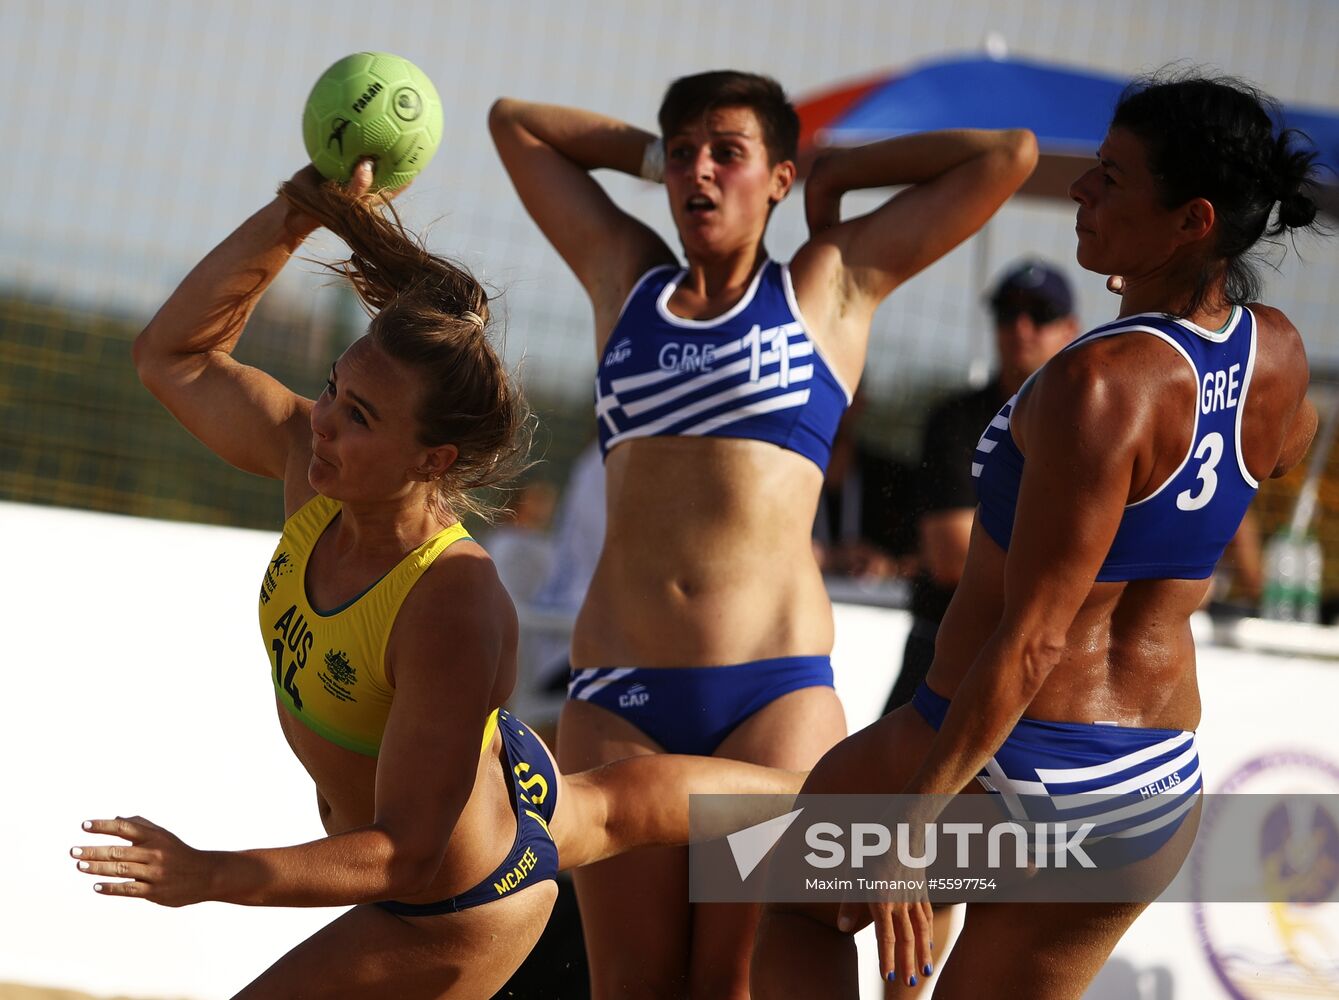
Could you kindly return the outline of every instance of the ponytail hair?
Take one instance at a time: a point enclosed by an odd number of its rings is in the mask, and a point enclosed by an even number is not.
[[[1285,129],[1278,135],[1273,153],[1272,172],[1277,186],[1275,193],[1278,203],[1277,222],[1268,232],[1270,236],[1278,236],[1287,230],[1311,228],[1315,222],[1317,211],[1316,191],[1311,173],[1317,153],[1305,147],[1311,143],[1309,137],[1297,129]]]
[[[1252,250],[1262,238],[1277,238],[1287,231],[1314,228],[1317,208],[1312,170],[1317,154],[1305,133],[1292,129],[1274,130],[1281,115],[1277,103],[1255,87],[1232,77],[1206,77],[1195,71],[1163,71],[1132,81],[1117,103],[1110,127],[1127,129],[1143,141],[1163,205],[1170,209],[1202,197],[1214,206],[1218,232],[1212,260],[1201,275],[1183,315],[1189,315],[1201,305],[1218,277],[1222,277],[1224,298],[1232,305],[1258,300],[1262,285]]]
[[[527,468],[533,420],[520,388],[507,370],[488,335],[490,316],[488,293],[464,266],[431,252],[405,227],[389,201],[377,196],[354,197],[333,181],[312,188],[288,181],[278,191],[294,209],[314,219],[341,238],[351,250],[348,259],[324,266],[347,277],[371,319],[367,334],[388,355],[421,375],[425,389],[417,417],[417,436],[424,446],[455,445],[459,456],[437,484],[436,501],[447,515],[470,514],[491,521],[500,508],[472,494],[477,490],[502,488]]]

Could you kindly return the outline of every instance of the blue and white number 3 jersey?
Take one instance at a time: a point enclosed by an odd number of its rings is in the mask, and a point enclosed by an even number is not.
[[[1256,357],[1256,321],[1249,309],[1236,306],[1223,330],[1209,331],[1190,322],[1161,314],[1134,315],[1094,329],[1065,348],[1071,351],[1099,338],[1136,332],[1155,336],[1172,346],[1194,370],[1198,388],[1190,447],[1178,469],[1151,495],[1126,506],[1118,531],[1096,579],[1103,582],[1154,578],[1207,579],[1234,534],[1259,485],[1246,467],[1241,446],[1241,423]],[[1019,394],[1013,396],[985,430],[973,458],[981,524],[994,541],[1008,550],[1025,458],[1014,443],[1009,422]],[[1179,414],[1168,413],[1166,419],[1182,419]]]
[[[602,454],[625,441],[648,436],[714,436],[762,440],[799,453],[825,470],[838,423],[851,397],[820,353],[802,321],[786,266],[767,260],[738,304],[721,316],[708,320],[688,320],[670,314],[667,303],[686,272],[667,265],[645,273],[631,293],[608,341],[596,375],[596,417]]]

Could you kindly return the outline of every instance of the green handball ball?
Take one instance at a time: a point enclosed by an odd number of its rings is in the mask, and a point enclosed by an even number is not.
[[[347,182],[358,159],[369,156],[375,158],[374,188],[398,188],[410,182],[429,162],[439,146],[442,128],[442,108],[438,93],[426,74],[407,59],[381,52],[360,52],[338,60],[321,75],[309,95],[303,115],[303,138],[310,160],[325,178]]]

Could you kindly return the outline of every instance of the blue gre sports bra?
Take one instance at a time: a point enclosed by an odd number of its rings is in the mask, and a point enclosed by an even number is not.
[[[613,329],[597,371],[595,403],[600,446],[603,456],[623,441],[650,436],[714,436],[766,441],[801,454],[825,470],[839,421],[851,398],[809,335],[796,303],[788,266],[766,260],[739,303],[719,317],[708,320],[686,320],[669,313],[668,301],[686,272],[666,264],[645,273],[632,290]]]
[[[1190,448],[1176,471],[1148,497],[1126,505],[1118,531],[1096,579],[1103,582],[1142,579],[1204,579],[1209,577],[1240,522],[1259,485],[1246,467],[1241,448],[1241,422],[1255,362],[1256,323],[1250,310],[1236,306],[1223,329],[1215,332],[1163,314],[1143,314],[1126,317],[1086,333],[1064,349],[1071,350],[1104,337],[1134,332],[1153,335],[1173,346],[1194,370],[1198,388]],[[990,422],[978,443],[972,465],[982,527],[1004,550],[1009,547],[1024,461],[1010,430],[1010,415],[1020,395],[1027,390],[1031,377]]]

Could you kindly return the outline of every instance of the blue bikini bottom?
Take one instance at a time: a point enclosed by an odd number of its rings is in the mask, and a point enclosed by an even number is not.
[[[787,693],[811,686],[833,687],[833,672],[829,656],[798,656],[760,660],[729,666],[674,668],[594,668],[573,670],[568,687],[568,698],[598,705],[627,720],[658,743],[666,752],[710,756],[733,730],[752,715]]]
[[[492,873],[475,886],[450,898],[425,904],[413,904],[396,901],[377,902],[377,906],[399,915],[424,916],[451,913],[492,902],[521,889],[555,878],[558,868],[558,853],[548,829],[556,808],[558,784],[550,758],[542,743],[530,728],[505,710],[498,714],[498,729],[503,738],[502,762],[517,819],[515,836],[510,852]]]

